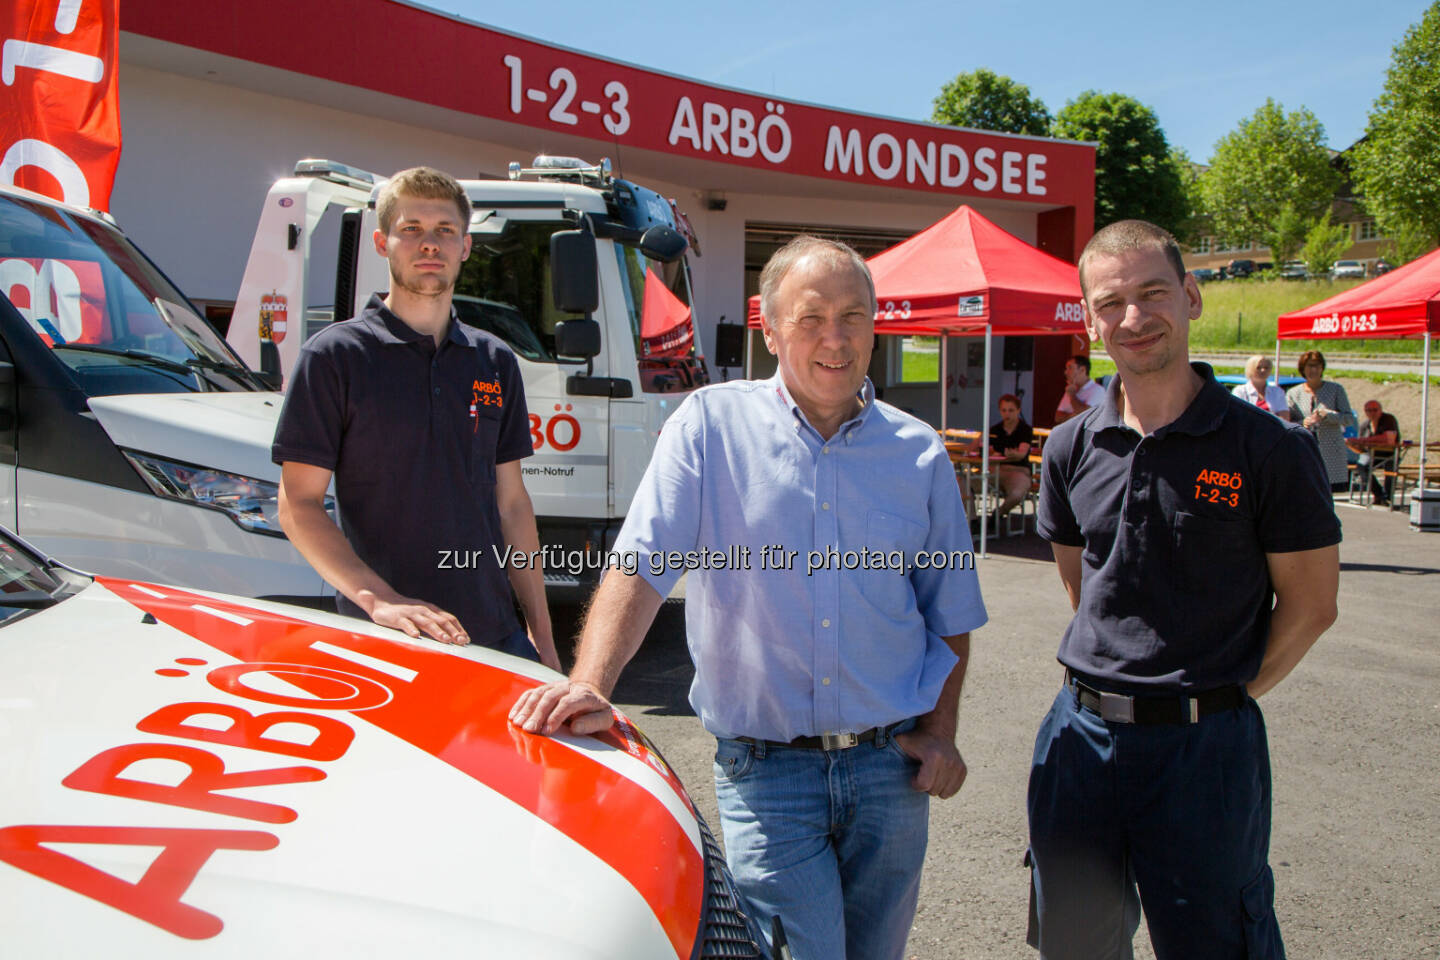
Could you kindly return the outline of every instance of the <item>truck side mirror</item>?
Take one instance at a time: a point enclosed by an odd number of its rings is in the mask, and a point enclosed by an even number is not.
[[[648,228],[642,236],[639,245],[641,251],[647,257],[662,263],[671,263],[681,259],[688,247],[688,242],[682,234],[667,225],[655,224]]]
[[[594,236],[586,230],[569,230],[554,232],[550,238],[550,261],[552,284],[552,297],[555,308],[561,312],[588,315],[598,309],[598,265]]]
[[[267,338],[262,338],[260,345],[260,361],[261,369],[256,374],[257,379],[270,390],[279,391],[283,385],[283,376],[277,344]]]
[[[563,321],[557,324],[555,330],[555,351],[557,356],[581,358],[588,360],[598,355],[601,347],[601,331],[598,322],[590,318]]]

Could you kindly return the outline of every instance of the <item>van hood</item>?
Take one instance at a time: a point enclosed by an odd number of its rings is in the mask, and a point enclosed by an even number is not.
[[[216,392],[121,395],[88,398],[89,407],[113,442],[120,447],[262,480],[279,482],[280,468],[271,462],[270,450],[284,398],[279,392]]]
[[[0,800],[0,900],[7,956],[112,956],[171,958],[524,957],[528,960],[687,960],[695,951],[707,886],[698,820],[674,774],[625,718],[597,737],[527,735],[506,723],[507,710],[522,691],[557,676],[543,667],[475,647],[449,647],[334,615],[136,581],[102,578],[52,607],[4,624],[0,652],[0,751],[7,774]]]

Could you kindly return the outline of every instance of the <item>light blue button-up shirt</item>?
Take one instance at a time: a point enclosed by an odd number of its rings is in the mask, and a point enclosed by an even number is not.
[[[865,381],[862,410],[826,442],[792,402],[778,374],[768,381],[738,381],[706,387],[689,397],[666,423],[615,547],[637,553],[638,572],[664,597],[688,567],[686,614],[688,645],[697,670],[689,699],[708,730],[719,737],[747,736],[788,742],[797,736],[861,731],[932,711],[957,658],[942,638],[978,629],[987,619],[976,576],[967,522],[951,462],[934,428],[874,398],[873,384]]]

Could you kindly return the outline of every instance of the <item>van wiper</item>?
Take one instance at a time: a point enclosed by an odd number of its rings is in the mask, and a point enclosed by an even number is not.
[[[81,343],[67,343],[63,344],[55,344],[52,349],[72,350],[114,356],[119,356],[137,360],[171,372],[189,375],[193,373],[190,361],[180,362],[139,350],[110,348],[101,345]]]
[[[60,585],[53,594],[40,590],[28,590],[12,593],[0,593],[0,608],[7,607],[26,609],[41,609],[50,607],[64,599],[56,595],[63,589],[65,585]]]
[[[185,366],[223,373],[250,381],[255,377],[252,370],[239,364],[217,360],[207,357],[192,357],[183,361]]]

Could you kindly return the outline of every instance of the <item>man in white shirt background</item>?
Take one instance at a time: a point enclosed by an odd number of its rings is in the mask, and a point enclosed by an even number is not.
[[[1064,370],[1066,384],[1065,391],[1057,407],[1054,420],[1057,425],[1099,404],[1104,396],[1104,387],[1089,378],[1091,366],[1089,357],[1084,355],[1076,355],[1067,361]]]

